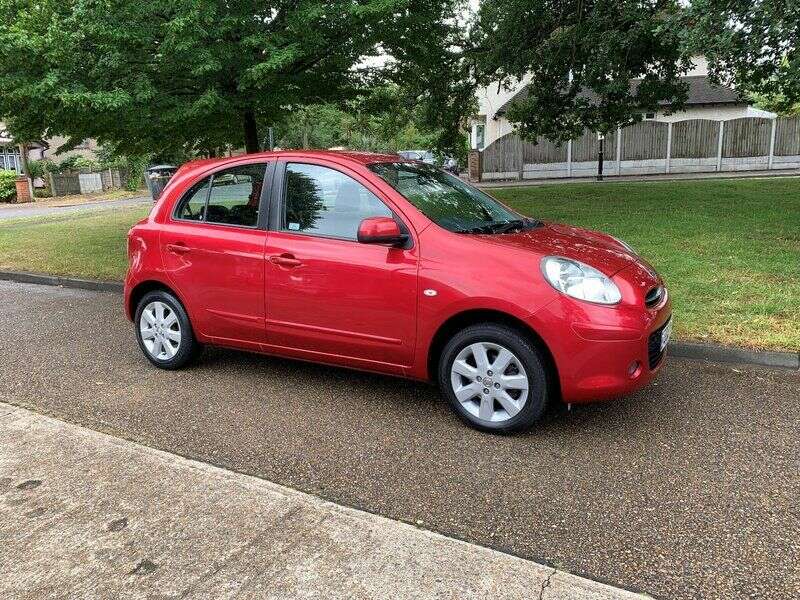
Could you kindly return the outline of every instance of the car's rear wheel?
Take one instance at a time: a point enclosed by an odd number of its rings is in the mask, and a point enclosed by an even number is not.
[[[549,393],[546,368],[539,351],[524,334],[513,328],[498,324],[482,324],[468,327],[453,336],[444,348],[439,365],[439,384],[454,411],[468,424],[483,431],[508,432],[528,429],[541,417],[547,406]]]
[[[180,302],[171,294],[163,290],[155,290],[144,295],[138,304],[135,316],[135,325],[137,340],[142,351],[151,363],[160,368],[173,370],[183,367],[198,355],[201,348],[194,336],[188,316]]]

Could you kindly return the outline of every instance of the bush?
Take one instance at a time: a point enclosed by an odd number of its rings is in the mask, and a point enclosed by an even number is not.
[[[46,158],[38,160],[33,159],[28,161],[30,174],[33,179],[40,178],[46,181],[48,173],[57,173],[58,168],[55,162]]]
[[[89,159],[79,155],[74,155],[67,158],[58,165],[58,169],[60,172],[83,171],[95,172],[100,170],[100,165],[97,161]]]
[[[0,170],[0,202],[9,202],[15,199],[16,195],[16,186],[15,181],[17,177],[16,171],[10,170]]]

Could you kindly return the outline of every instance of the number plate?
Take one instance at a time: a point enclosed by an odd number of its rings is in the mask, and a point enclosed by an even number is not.
[[[665,327],[663,328],[661,338],[660,347],[660,351],[664,351],[668,344],[671,336],[673,324],[672,318],[671,316]]]

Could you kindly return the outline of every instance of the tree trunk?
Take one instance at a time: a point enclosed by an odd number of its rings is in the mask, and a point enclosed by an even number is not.
[[[243,116],[244,135],[246,152],[249,153],[255,153],[260,151],[257,123],[253,111],[246,111]]]
[[[28,150],[27,144],[19,144],[20,156],[20,160],[21,164],[22,172],[25,176],[29,178],[31,177],[27,154]]]

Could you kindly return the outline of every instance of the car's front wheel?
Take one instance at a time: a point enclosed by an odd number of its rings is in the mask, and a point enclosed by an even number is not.
[[[508,432],[528,429],[541,417],[547,406],[549,393],[546,368],[539,351],[524,334],[513,328],[498,324],[482,324],[468,327],[453,336],[444,348],[439,365],[439,384],[454,411],[468,424],[483,431]]]
[[[187,313],[175,296],[164,290],[155,290],[144,295],[138,304],[135,316],[135,325],[137,340],[141,349],[150,362],[160,368],[173,370],[185,366],[199,353],[200,345],[194,337]]]

